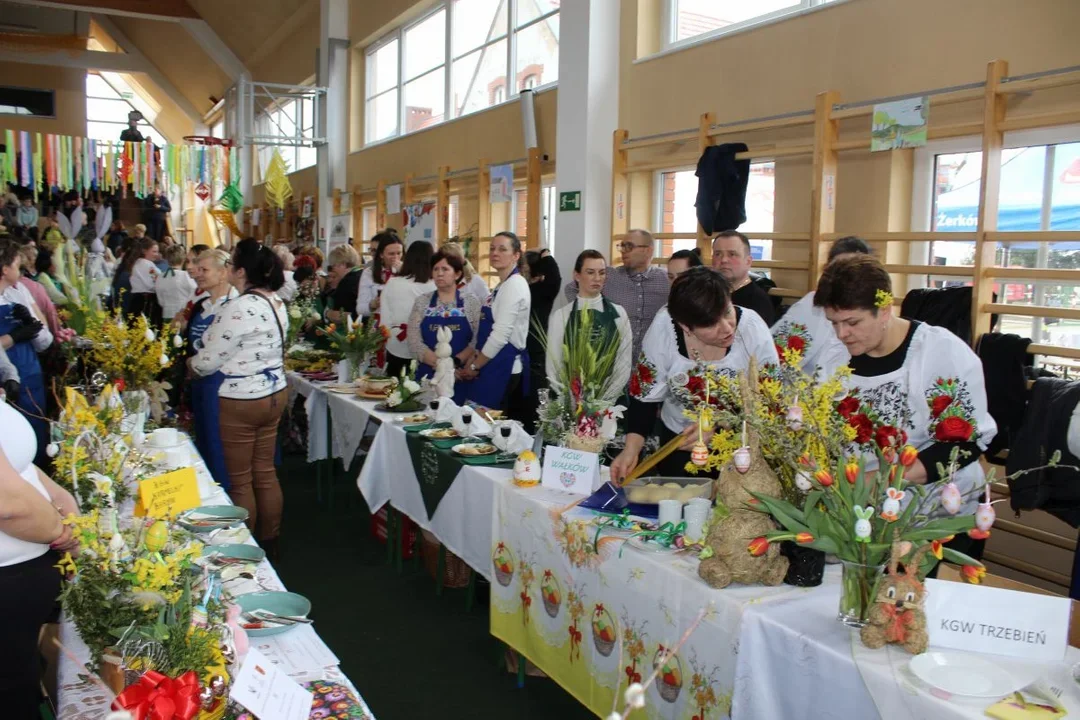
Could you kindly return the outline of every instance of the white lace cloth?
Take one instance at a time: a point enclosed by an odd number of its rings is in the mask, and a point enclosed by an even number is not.
[[[65,617],[61,621],[59,636],[62,644],[78,659],[78,663],[63,654],[59,657],[57,684],[58,689],[57,708],[57,720],[100,720],[105,717],[112,699],[111,693],[85,677],[85,663],[89,660],[90,652],[80,637],[73,623]],[[229,497],[211,480],[207,469],[194,446],[190,444],[191,457],[198,459],[195,468],[199,478],[201,501],[208,505],[230,505]],[[258,585],[264,590],[285,590],[284,586],[271,564],[265,558],[258,566],[255,574]],[[336,665],[326,670],[324,680],[340,683],[349,689],[362,707],[366,717],[375,720],[357,689]],[[130,518],[133,508],[133,501],[119,511],[122,518]]]
[[[372,416],[370,409],[376,403],[366,403],[352,395],[342,394],[326,389],[325,384],[313,382],[291,371],[287,376],[290,393],[290,408],[296,393],[306,398],[304,404],[308,422],[308,442],[307,461],[312,462],[327,459],[327,411],[329,407],[332,440],[331,457],[343,459],[347,464],[356,454],[361,440],[366,433]]]

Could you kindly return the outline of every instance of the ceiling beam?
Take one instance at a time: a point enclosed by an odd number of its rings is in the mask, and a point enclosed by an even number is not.
[[[205,128],[202,115],[192,103],[178,90],[159,68],[146,57],[107,16],[95,14],[93,19],[128,55],[138,59],[143,63],[145,69],[141,71],[148,76],[151,81],[159,87],[188,118],[196,128],[196,134],[200,134],[200,130]]]
[[[248,71],[245,65],[205,20],[199,19],[186,19],[181,21],[181,25],[185,28],[196,42],[230,79],[235,82]]]
[[[184,0],[65,0],[61,1],[43,0],[5,0],[16,4],[88,12],[106,15],[117,15],[158,20],[177,21],[185,19],[200,19],[198,13]]]
[[[24,53],[12,51],[0,50],[0,62],[45,65],[123,73],[142,73],[147,71],[146,62],[127,54],[86,50],[73,52],[69,51],[31,52]]]

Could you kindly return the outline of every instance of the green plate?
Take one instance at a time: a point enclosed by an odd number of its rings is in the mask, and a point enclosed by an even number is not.
[[[181,513],[177,519],[180,525],[194,533],[207,533],[219,528],[236,526],[248,520],[248,511],[241,507],[230,505],[214,505],[212,506],[201,506]],[[187,518],[192,515],[204,515],[230,522],[216,522],[206,525],[191,523]]]
[[[265,551],[255,545],[228,543],[230,544],[212,545],[205,545],[201,555],[206,556],[217,555],[225,558],[257,563],[261,562],[265,557]]]
[[[282,615],[306,617],[311,609],[311,603],[307,598],[296,593],[281,591],[262,591],[240,595],[234,599],[244,613],[259,609]],[[248,636],[259,637],[274,635],[282,633],[290,629],[296,625],[283,625],[258,629],[245,629]],[[247,619],[241,618],[241,622],[246,623]]]

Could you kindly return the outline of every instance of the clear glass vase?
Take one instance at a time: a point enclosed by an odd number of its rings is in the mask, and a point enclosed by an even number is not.
[[[861,628],[867,624],[869,610],[876,597],[879,583],[882,577],[885,565],[866,565],[841,559],[842,570],[841,597],[837,619],[850,627]]]

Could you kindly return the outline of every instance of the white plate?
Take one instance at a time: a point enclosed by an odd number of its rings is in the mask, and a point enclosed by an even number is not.
[[[483,457],[492,455],[498,452],[498,449],[488,443],[463,443],[452,447],[452,451],[457,454],[467,457]],[[463,448],[474,448],[480,446],[490,446],[492,449],[488,452],[476,453],[469,453],[463,452]]]
[[[1027,686],[1038,678],[1039,668],[1010,663],[1005,657],[999,661],[985,655],[948,650],[931,650],[911,658],[910,667],[913,674],[928,685],[954,695],[982,698],[1000,698]]]
[[[420,430],[419,435],[427,438],[439,440],[457,439],[460,435],[455,434],[449,437],[445,437],[437,434],[444,430],[448,430],[452,428],[429,428],[431,429]]]
[[[413,425],[423,424],[431,421],[432,417],[428,414],[422,413],[413,413],[409,414],[398,415],[394,418],[394,422],[398,424]],[[422,418],[420,419],[413,419],[415,418]]]

